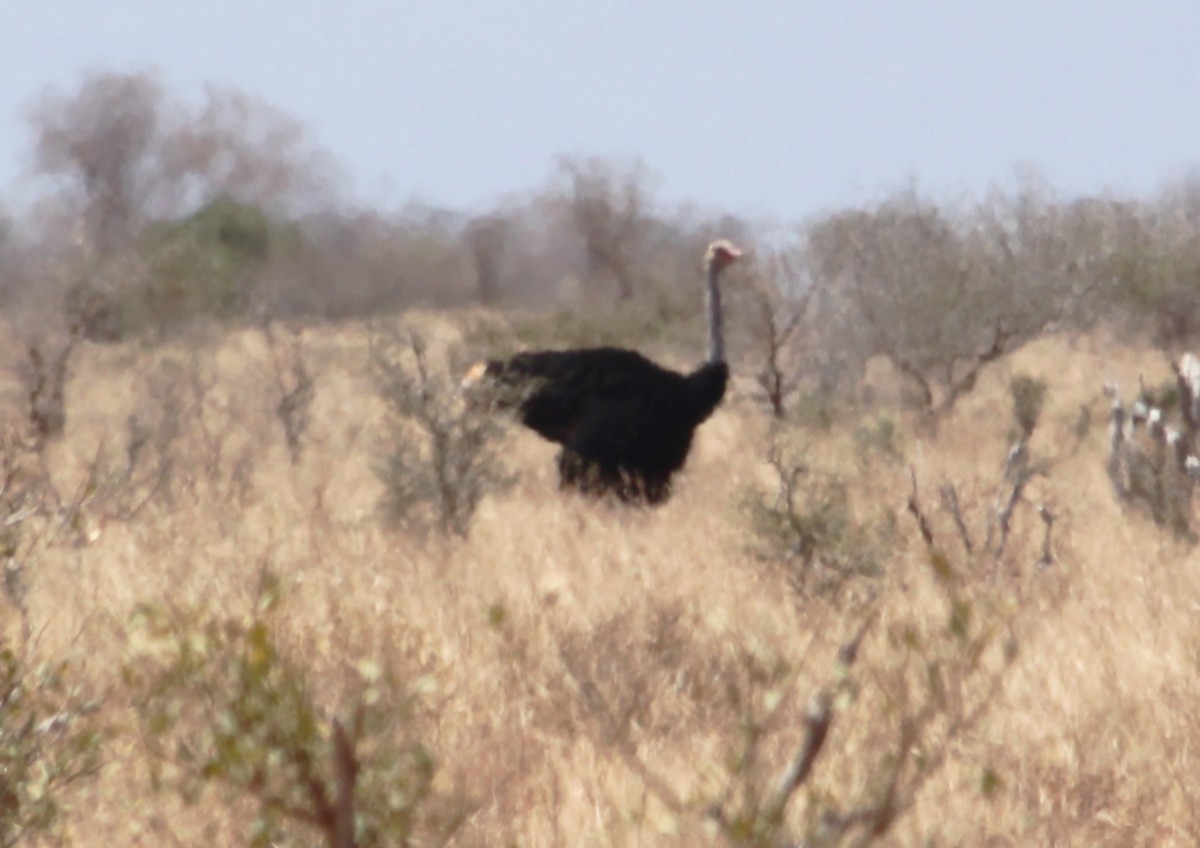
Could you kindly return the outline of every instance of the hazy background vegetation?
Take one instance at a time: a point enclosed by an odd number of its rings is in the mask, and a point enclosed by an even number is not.
[[[357,844],[903,844],[908,845],[1195,844],[1196,676],[1200,653],[1191,484],[1148,443],[1117,477],[1107,425],[1115,398],[1187,417],[1170,367],[1200,336],[1200,180],[1183,180],[1152,197],[1059,197],[1050,180],[1032,174],[978,197],[936,198],[904,185],[867,206],[832,210],[786,226],[658,202],[651,164],[573,155],[549,164],[544,183],[482,210],[412,204],[395,213],[354,206],[339,194],[339,168],[299,122],[248,94],[214,88],[187,100],[150,74],[99,74],[33,98],[26,116],[38,199],[0,217],[0,553],[5,565],[0,662],[0,846],[60,838],[71,844],[352,844],[339,828],[352,808]],[[733,386],[665,508],[644,513],[557,493],[550,445],[463,407],[455,387],[467,360],[537,346],[620,343],[686,369],[702,351],[700,256],[713,236],[734,238],[749,255],[728,281]]]
[[[1128,320],[1175,344],[1194,332],[1198,259],[1194,230],[1200,195],[1197,182],[1184,179],[1154,197],[1057,197],[1050,182],[1032,174],[980,197],[940,199],[903,186],[866,208],[832,210],[791,226],[733,219],[717,210],[666,207],[655,199],[654,172],[640,162],[568,156],[551,165],[546,182],[488,208],[461,211],[415,203],[393,214],[352,206],[338,195],[338,167],[298,121],[247,94],[209,87],[197,102],[180,97],[151,74],[96,74],[71,91],[46,91],[33,98],[26,114],[33,167],[42,189],[35,202],[8,211],[3,221],[0,294],[7,310],[36,316],[39,333],[57,319],[78,323],[94,341],[161,333],[205,319],[242,320],[249,318],[357,319],[413,307],[471,305],[607,310],[633,303],[687,319],[696,309],[693,281],[697,250],[717,232],[788,262],[776,265],[768,287],[792,300],[810,297],[804,336],[829,380],[853,379],[865,360],[882,353],[913,378],[921,395],[953,388],[982,354],[1009,351],[1047,329],[1086,329],[1102,319]],[[757,231],[770,232],[770,244],[754,244]]]

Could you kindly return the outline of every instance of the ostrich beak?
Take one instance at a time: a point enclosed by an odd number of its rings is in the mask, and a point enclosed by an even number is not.
[[[744,252],[732,242],[724,238],[713,241],[709,246],[705,260],[722,266],[737,260]]]
[[[491,402],[485,389],[485,380],[487,368],[487,361],[481,361],[471,366],[464,375],[459,385],[458,397],[463,402],[465,409],[478,411],[490,408]]]
[[[486,372],[487,366],[486,362],[481,361],[470,367],[464,376],[460,385],[463,390],[468,390],[475,387],[480,383]]]
[[[717,267],[722,269],[736,262],[742,257],[743,251],[731,242],[723,241],[717,244],[714,257]]]

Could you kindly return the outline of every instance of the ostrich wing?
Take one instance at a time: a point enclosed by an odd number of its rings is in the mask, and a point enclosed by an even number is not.
[[[499,383],[518,388],[521,394],[519,405],[522,423],[552,442],[567,445],[574,443],[581,431],[587,431],[589,440],[596,438],[597,423],[637,415],[637,411],[666,400],[676,392],[680,377],[656,365],[637,352],[615,348],[595,348],[570,351],[543,351],[522,353],[503,363],[493,363],[488,369]]]

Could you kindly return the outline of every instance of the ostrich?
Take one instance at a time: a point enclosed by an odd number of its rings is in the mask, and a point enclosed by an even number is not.
[[[547,440],[563,446],[557,458],[561,485],[591,494],[612,493],[625,502],[657,504],[669,498],[671,477],[683,466],[690,449],[695,429],[710,416],[725,394],[729,373],[724,350],[720,274],[742,254],[728,239],[711,243],[705,257],[708,334],[708,360],[687,375],[660,367],[636,351],[610,347],[573,350],[524,352],[506,360],[492,360],[475,364],[462,383],[469,396],[484,399],[494,408],[516,408],[521,422]]]

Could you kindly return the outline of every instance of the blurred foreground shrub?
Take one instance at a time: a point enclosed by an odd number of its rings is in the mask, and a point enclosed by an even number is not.
[[[97,704],[87,700],[71,678],[71,666],[63,661],[29,665],[6,640],[0,639],[0,848],[8,848],[24,842],[35,843],[54,834],[61,823],[65,797],[72,787],[92,779],[99,773],[102,764],[101,752],[107,733],[97,719]]]
[[[138,693],[142,737],[149,751],[155,782],[190,801],[198,800],[209,786],[221,787],[230,802],[251,800],[255,816],[249,824],[250,845],[291,844],[314,832],[329,848],[441,844],[462,820],[452,812],[435,824],[428,813],[433,802],[435,762],[415,730],[416,692],[400,685],[373,659],[357,663],[350,688],[355,703],[344,723],[321,705],[303,664],[290,657],[279,641],[280,586],[274,576],[264,571],[254,607],[245,615],[216,615],[205,609],[158,605],[143,606],[135,621],[136,657],[126,668],[127,679]]]
[[[579,714],[570,732],[586,731],[595,746],[626,767],[656,803],[659,826],[684,836],[682,843],[763,848],[889,844],[939,844],[947,823],[913,821],[919,796],[932,792],[951,792],[991,799],[1004,791],[1004,777],[979,729],[999,700],[1018,651],[1015,620],[1020,609],[1006,593],[979,581],[928,537],[925,549],[912,560],[889,556],[886,571],[891,574],[911,562],[900,588],[883,581],[843,622],[825,621],[845,635],[839,649],[829,637],[815,636],[798,655],[809,658],[814,645],[833,654],[831,672],[812,667],[786,645],[760,643],[748,634],[745,648],[705,639],[703,624],[686,620],[686,613],[669,604],[640,613],[622,612],[607,621],[568,628],[558,634],[561,665]],[[738,728],[723,735],[720,754],[691,762],[687,787],[669,775],[675,760],[663,754],[664,740],[697,734],[705,750],[721,725]],[[918,606],[911,601],[916,591],[926,600]],[[679,710],[691,717],[679,722]]]

